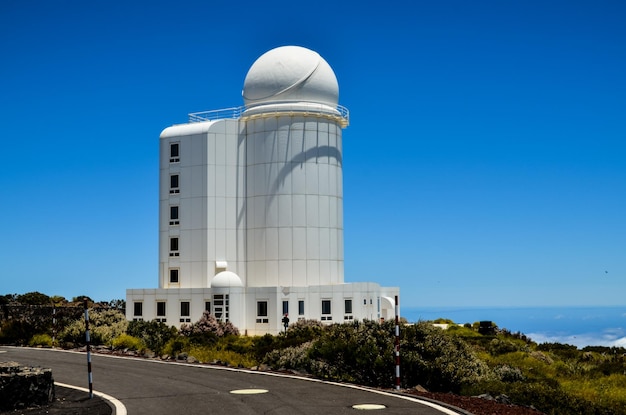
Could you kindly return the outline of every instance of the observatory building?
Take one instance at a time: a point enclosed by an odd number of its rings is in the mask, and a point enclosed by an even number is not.
[[[243,333],[253,335],[280,332],[283,327],[282,319],[287,313],[292,323],[298,319],[313,319],[328,323],[368,319],[389,319],[395,315],[394,297],[400,293],[398,287],[382,287],[374,282],[344,283],[342,157],[342,129],[348,125],[348,110],[338,104],[339,89],[335,74],[327,62],[316,52],[301,47],[287,46],[271,50],[257,59],[249,70],[243,84],[243,107],[189,114],[189,123],[167,127],[160,136],[159,245],[159,288],[127,289],[127,319],[157,320],[174,326],[197,321],[206,309],[219,319],[232,322]]]

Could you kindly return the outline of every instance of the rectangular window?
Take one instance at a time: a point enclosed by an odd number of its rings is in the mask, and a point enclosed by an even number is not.
[[[352,299],[344,299],[344,320],[353,320],[352,309]]]
[[[287,300],[283,300],[285,301],[282,301],[282,314],[284,317],[284,315],[289,313],[289,302]]]
[[[172,284],[178,284],[179,282],[179,269],[170,269],[169,272],[169,282]]]
[[[209,301],[205,301],[205,311],[209,312],[210,314],[211,312],[211,302]]]
[[[190,322],[190,317],[189,319],[190,313],[190,303],[187,301],[182,301],[180,304],[180,322]]]
[[[269,322],[268,317],[268,302],[266,301],[257,301],[257,312],[256,323],[267,323]]]
[[[162,301],[158,301],[157,304],[157,317],[165,317],[166,313],[166,302]]]
[[[170,239],[170,251],[169,255],[170,257],[174,257],[179,256],[179,241],[178,237],[173,237],[171,238]]]
[[[322,315],[321,320],[324,321],[332,320],[331,311],[331,300],[322,300]]]
[[[171,143],[170,146],[170,163],[180,162],[179,153],[179,143]]]
[[[229,319],[229,294],[215,294],[213,297],[214,315],[218,320],[227,322]]]
[[[344,302],[345,314],[352,314],[352,299],[345,299]]]
[[[298,303],[298,312],[299,316],[303,316],[305,314],[304,301],[305,300],[299,300]]]
[[[169,224],[172,225],[179,225],[179,207],[177,206],[170,206],[170,220]]]
[[[142,316],[143,312],[143,303],[141,302],[134,302],[134,316]]]
[[[170,194],[176,194],[180,193],[179,184],[179,174],[175,174],[170,176]]]

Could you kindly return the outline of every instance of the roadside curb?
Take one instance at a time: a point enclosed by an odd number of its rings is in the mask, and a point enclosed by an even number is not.
[[[116,398],[101,392],[93,391],[93,394],[105,400],[105,401],[112,409],[112,415],[127,415],[127,411],[124,405]],[[62,387],[78,390],[89,393],[89,389],[59,382],[55,382],[55,385]]]

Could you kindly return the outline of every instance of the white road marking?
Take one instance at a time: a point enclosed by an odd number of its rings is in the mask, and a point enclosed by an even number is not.
[[[229,392],[232,394],[246,395],[257,394],[261,394],[266,393],[269,391],[265,389],[241,389],[239,390],[233,390]]]

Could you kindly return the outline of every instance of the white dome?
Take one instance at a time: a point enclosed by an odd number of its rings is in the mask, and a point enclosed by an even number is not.
[[[216,288],[243,287],[243,284],[239,276],[233,272],[229,271],[222,271],[213,277],[211,281],[211,288]]]
[[[302,47],[294,46],[284,46],[270,50],[257,59],[249,70],[245,79],[242,93],[245,106],[249,107],[271,103],[308,102],[324,104],[335,108],[338,103],[339,90],[336,77],[331,67],[318,53]]]

